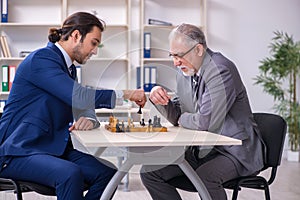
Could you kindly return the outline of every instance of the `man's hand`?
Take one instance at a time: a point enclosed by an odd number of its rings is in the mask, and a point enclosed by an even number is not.
[[[150,93],[149,99],[155,104],[158,105],[167,105],[171,97],[168,95],[166,90],[160,86],[156,86],[154,87],[153,87]]]
[[[84,117],[80,117],[69,129],[69,131],[76,130],[89,130],[93,129],[94,123],[89,119]]]
[[[144,107],[145,104],[147,100],[145,93],[143,89],[138,89],[136,90],[126,90],[122,91],[124,92],[124,99],[130,99],[128,100],[133,101],[138,105],[142,107]]]

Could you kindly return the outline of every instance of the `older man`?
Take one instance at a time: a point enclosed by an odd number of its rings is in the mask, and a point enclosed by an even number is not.
[[[173,125],[196,130],[206,130],[242,140],[242,146],[213,146],[209,148],[199,147],[189,147],[185,155],[187,160],[197,173],[207,188],[213,200],[223,200],[227,199],[222,183],[242,175],[248,175],[260,170],[263,166],[263,146],[252,113],[249,103],[246,90],[234,63],[225,57],[220,53],[211,51],[207,46],[204,34],[198,27],[188,24],[181,24],[172,31],[169,36],[170,46],[170,55],[173,59],[174,65],[178,68],[177,83],[177,96],[172,100],[163,87],[159,86],[155,87],[151,90],[149,99],[156,107]],[[184,174],[178,166],[170,165],[159,169],[155,166],[143,166],[141,173],[142,180],[147,189],[154,200],[180,200],[180,196],[174,187],[168,184],[169,180]]]

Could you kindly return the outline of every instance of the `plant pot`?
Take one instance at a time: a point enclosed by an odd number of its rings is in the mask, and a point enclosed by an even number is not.
[[[287,153],[287,160],[290,161],[295,162],[299,162],[300,160],[300,158],[299,155],[300,157],[299,153],[300,155],[299,151],[294,151],[288,150]]]

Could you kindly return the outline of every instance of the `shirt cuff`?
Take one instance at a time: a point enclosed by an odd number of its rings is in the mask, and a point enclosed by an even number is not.
[[[121,99],[124,100],[124,94],[122,90],[115,90],[116,96],[117,99]]]

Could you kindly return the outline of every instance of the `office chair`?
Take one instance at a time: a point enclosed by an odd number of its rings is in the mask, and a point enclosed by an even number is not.
[[[236,200],[239,192],[242,187],[256,189],[265,190],[265,199],[270,200],[269,184],[270,186],[275,179],[278,166],[280,165],[286,132],[287,126],[286,121],[280,116],[275,114],[263,113],[254,113],[254,118],[257,124],[262,136],[262,138],[266,145],[266,156],[264,166],[260,171],[261,172],[268,169],[272,169],[268,180],[256,173],[252,175],[239,177],[235,179],[227,181],[222,185],[226,189],[233,189],[232,200]],[[171,179],[168,183],[173,186],[180,189],[192,192],[196,192],[196,190],[190,181],[185,176],[182,176]]]
[[[39,184],[31,182],[23,181],[18,181],[10,179],[2,178],[0,178],[0,191],[13,191],[16,195],[16,199],[19,200],[23,200],[22,195],[22,193],[27,192],[36,192],[43,195],[52,196],[56,196],[55,190],[54,188]]]

